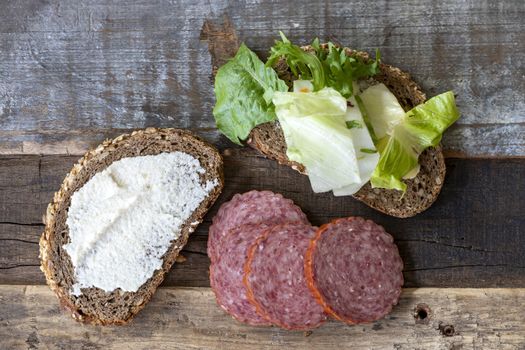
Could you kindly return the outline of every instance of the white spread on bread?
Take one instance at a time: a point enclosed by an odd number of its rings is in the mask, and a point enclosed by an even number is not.
[[[205,171],[197,159],[188,154],[179,152],[126,158],[114,162],[104,170],[96,174],[81,188],[73,194],[67,217],[70,241],[64,248],[71,258],[75,273],[75,281],[71,293],[75,295],[81,295],[81,288],[97,287],[106,291],[112,291],[119,288],[124,291],[136,291],[163,265],[163,256],[169,249],[172,241],[180,237],[182,226],[208,195],[219,183],[217,179],[202,184],[201,176]]]

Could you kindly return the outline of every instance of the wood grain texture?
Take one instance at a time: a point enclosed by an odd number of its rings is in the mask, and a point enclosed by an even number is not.
[[[208,227],[219,206],[235,194],[253,189],[266,189],[281,193],[301,206],[313,224],[319,225],[335,218],[353,215],[369,218],[384,226],[395,238],[405,264],[406,286],[491,287],[525,287],[525,256],[521,253],[525,242],[525,201],[523,197],[525,190],[525,163],[520,160],[481,160],[447,159],[447,179],[437,201],[428,211],[408,219],[396,219],[382,214],[349,197],[334,197],[329,194],[314,194],[310,189],[308,179],[289,168],[263,158],[250,149],[223,151],[225,158],[225,190],[192,237],[182,253],[187,259],[184,263],[176,264],[164,282],[164,286],[209,286],[208,275],[209,260],[206,255],[206,244]],[[50,199],[77,158],[73,156],[0,156],[0,284],[44,284],[44,278],[38,267],[38,239],[43,229],[41,218]]]
[[[96,327],[78,324],[64,313],[60,312],[56,298],[46,286],[12,286],[0,285],[0,347],[7,349],[153,349],[339,349],[343,348],[360,349],[499,349],[522,349],[525,345],[525,330],[523,326],[523,311],[525,307],[525,289],[404,289],[399,304],[385,319],[371,324],[349,326],[331,320],[308,335],[303,332],[282,330],[271,327],[250,327],[233,320],[217,306],[212,291],[207,288],[160,288],[145,309],[127,326]],[[418,321],[414,316],[418,305],[425,303],[429,307],[427,319]]]
[[[525,58],[525,8],[521,0],[499,1],[369,1],[365,0],[343,1],[188,1],[155,0],[130,3],[123,0],[108,2],[93,0],[79,2],[56,0],[42,1],[21,0],[3,2],[0,16],[0,153],[81,154],[107,137],[114,136],[125,130],[150,126],[181,127],[208,134],[222,148],[232,146],[215,128],[211,112],[214,102],[211,80],[212,61],[200,30],[207,24],[229,17],[240,39],[259,53],[266,52],[277,36],[277,31],[282,30],[295,42],[303,44],[315,37],[366,50],[380,49],[386,62],[408,71],[430,96],[451,89],[457,94],[462,117],[445,135],[444,146],[449,155],[472,157],[502,156],[525,157],[525,80],[523,75]]]

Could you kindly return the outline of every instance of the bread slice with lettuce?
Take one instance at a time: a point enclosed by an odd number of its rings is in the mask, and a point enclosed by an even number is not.
[[[299,48],[282,36],[282,40],[275,43],[266,64],[242,44],[236,56],[218,70],[215,82],[217,102],[214,113],[218,128],[230,139],[239,144],[245,142],[266,156],[309,176],[314,192],[332,191],[336,196],[351,195],[373,208],[395,217],[409,217],[425,210],[436,200],[444,181],[445,165],[440,143],[443,132],[460,117],[451,91],[426,101],[426,96],[408,74],[394,67],[381,63],[379,53],[372,60],[367,53],[335,46],[331,43],[321,45],[317,39],[311,45]]]

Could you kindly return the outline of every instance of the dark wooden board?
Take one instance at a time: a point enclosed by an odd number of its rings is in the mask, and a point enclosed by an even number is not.
[[[385,61],[408,71],[430,96],[452,89],[457,95],[462,117],[444,137],[445,150],[457,156],[525,156],[525,81],[522,73],[525,69],[525,7],[522,0],[498,1],[406,1],[402,0],[262,1],[180,1],[160,0],[133,2],[122,0],[108,2],[97,0],[75,1],[45,0],[2,1],[0,8],[0,153],[81,153],[119,131],[150,126],[167,126],[197,129],[209,134],[211,140],[221,145],[227,143],[215,128],[211,112],[214,102],[211,80],[212,62],[206,42],[201,40],[201,30],[207,20],[216,21],[228,16],[240,39],[259,53],[266,53],[281,29],[295,42],[305,44],[315,37],[366,50],[380,49]]]
[[[282,193],[301,206],[313,224],[318,225],[338,217],[359,215],[372,219],[382,225],[395,237],[405,263],[406,286],[473,287],[525,287],[525,257],[522,252],[525,241],[525,197],[525,162],[518,160],[488,160],[447,159],[447,175],[445,185],[436,203],[426,212],[409,219],[396,219],[377,212],[349,197],[334,197],[329,194],[315,194],[311,192],[307,178],[290,169],[263,158],[248,149],[229,149],[224,151],[226,184],[224,192],[192,237],[182,253],[188,260],[175,266],[164,282],[164,286],[208,286],[209,261],[206,255],[206,241],[209,224],[219,205],[236,193],[254,189],[267,189]],[[40,223],[47,204],[78,156],[0,156],[0,284],[43,284],[44,278],[38,267],[38,239],[43,227]]]

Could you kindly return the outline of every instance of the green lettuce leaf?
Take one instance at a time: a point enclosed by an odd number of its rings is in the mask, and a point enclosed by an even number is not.
[[[329,41],[327,50],[322,49],[318,39],[316,39],[312,42],[313,52],[305,52],[298,46],[291,43],[281,31],[280,34],[282,41],[277,41],[270,51],[270,56],[266,64],[268,66],[273,66],[279,58],[284,57],[293,74],[297,77],[306,80],[313,80],[314,90],[317,91],[325,87],[332,87],[347,99],[353,94],[353,81],[362,78],[375,75],[379,72],[380,55],[378,50],[374,61],[366,62],[361,58],[356,55],[352,55],[348,56],[345,49],[338,47]]]
[[[383,83],[372,86],[363,91],[358,97],[357,101],[360,108],[364,108],[366,111],[366,117],[367,125],[376,142],[389,134],[394,126],[405,117],[405,111],[399,103],[395,96]]]
[[[363,121],[356,106],[352,111],[347,111],[347,101],[342,95],[332,88],[325,88],[316,92],[275,92],[273,100],[277,115],[286,140],[288,158],[304,165],[314,192],[324,192],[333,190],[335,195],[344,195],[356,192],[369,178],[380,156],[372,153],[374,145],[365,127],[348,128],[348,125],[363,125]]]
[[[399,190],[405,192],[406,184],[401,180],[418,166],[418,156],[428,147],[435,146],[440,142],[443,132],[458,119],[460,115],[456,106],[453,92],[449,91],[434,97],[423,104],[417,106],[405,114],[405,117],[394,126],[385,146],[377,146],[380,151],[380,157],[379,162],[372,175],[370,181],[373,187]]]
[[[375,145],[378,141],[378,139],[375,133],[374,129],[370,120],[371,119],[368,113],[364,103],[359,95],[355,95],[357,96],[354,96],[355,101],[361,114],[364,122],[370,134],[371,138]]]
[[[274,93],[273,102],[276,107],[276,111],[279,119],[292,116],[300,118],[313,115],[332,116],[341,116],[340,122],[346,129],[346,125],[342,117],[346,113],[347,105],[347,101],[336,91],[330,88],[326,88],[317,92],[305,93],[306,92]]]
[[[357,163],[361,180],[361,182],[352,184],[338,189],[333,189],[334,196],[344,196],[356,193],[364,184],[368,182],[379,161],[379,154],[375,146],[371,135],[366,126],[364,115],[358,106],[357,99],[358,96],[354,96],[347,100],[349,101],[345,118],[347,124],[358,124],[362,127],[349,129],[355,147],[358,163]]]
[[[235,57],[219,69],[215,78],[215,88],[216,102],[213,112],[218,129],[233,142],[239,144],[248,137],[251,130],[257,125],[275,120],[276,118],[274,107],[272,103],[272,98],[275,91],[289,91],[286,83],[278,78],[277,74],[272,68],[266,67],[262,61],[246,46],[242,43]]]

